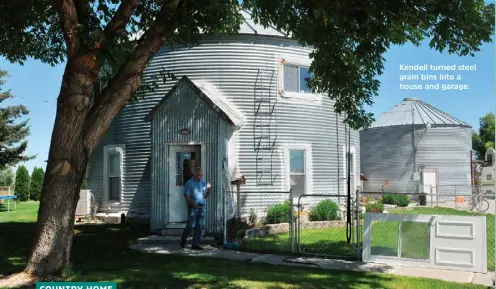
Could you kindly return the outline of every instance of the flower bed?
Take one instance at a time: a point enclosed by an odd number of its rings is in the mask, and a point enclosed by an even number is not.
[[[246,231],[245,238],[255,238],[271,236],[283,233],[289,232],[289,223],[282,223],[278,224],[272,224],[254,228]],[[300,224],[300,229],[315,229],[337,227],[343,227],[346,225],[345,221],[338,220],[336,221],[324,221],[302,222]]]

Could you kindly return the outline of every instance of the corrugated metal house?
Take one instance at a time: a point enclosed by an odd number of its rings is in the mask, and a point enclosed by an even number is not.
[[[174,226],[186,220],[186,207],[182,192],[184,164],[193,157],[204,170],[206,179],[212,184],[213,189],[207,205],[207,232],[221,231],[221,201],[223,192],[230,189],[230,179],[241,175],[246,178],[246,183],[242,188],[242,209],[245,214],[251,209],[263,210],[272,203],[280,201],[280,195],[275,193],[292,189],[295,194],[327,192],[345,194],[346,150],[343,117],[333,112],[333,103],[328,97],[311,93],[305,82],[311,61],[308,55],[311,51],[271,27],[265,28],[253,22],[249,13],[243,12],[245,18],[238,35],[224,36],[205,36],[198,46],[172,49],[162,48],[149,64],[145,72],[145,79],[163,71],[172,72],[178,79],[168,81],[144,99],[126,106],[116,118],[91,158],[87,178],[88,186],[106,211],[149,214],[153,230]],[[359,133],[351,131],[352,173],[353,188],[359,185],[360,167]]]
[[[361,167],[362,174],[368,179],[364,184],[364,192],[396,192],[409,193],[424,192],[429,193],[432,184],[432,193],[445,194],[471,194],[471,151],[472,147],[471,128],[468,124],[416,98],[406,98],[400,103],[379,117],[370,128],[360,131]],[[414,177],[414,170],[418,172],[419,180]]]

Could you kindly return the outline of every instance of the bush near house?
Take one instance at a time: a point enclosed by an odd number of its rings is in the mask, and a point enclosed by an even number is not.
[[[42,168],[38,168],[36,166],[33,170],[31,178],[30,187],[30,199],[36,201],[40,200],[42,190],[43,186],[44,176],[44,172]]]
[[[381,203],[371,203],[366,205],[366,212],[378,213],[382,213],[384,210],[384,205]]]
[[[20,165],[22,166],[19,166],[16,173],[15,186],[15,196],[16,194],[18,200],[21,201],[25,201],[29,200],[30,194],[30,178],[29,173],[25,166]]]
[[[226,236],[228,241],[242,240],[245,236],[247,230],[251,228],[249,224],[245,221],[242,219],[237,217],[233,217],[227,221],[227,236]]]
[[[334,201],[330,200],[324,200],[319,202],[316,206],[311,209],[309,216],[309,220],[312,221],[328,221],[335,220],[339,219],[338,212],[339,214],[339,207]]]
[[[265,224],[270,224],[289,223],[290,221],[290,203],[287,201],[283,202],[285,203],[277,204],[273,205],[268,208],[267,215],[265,220]]]
[[[408,195],[400,194],[387,194],[383,196],[383,198],[382,203],[385,204],[395,205],[401,207],[406,207],[408,206],[410,202],[410,197],[409,199]]]

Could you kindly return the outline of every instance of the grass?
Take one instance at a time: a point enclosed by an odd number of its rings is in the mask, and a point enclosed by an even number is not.
[[[302,230],[300,237],[301,248],[296,248],[308,253],[323,254],[331,256],[347,257],[351,259],[356,258],[356,252],[346,241],[346,227],[333,228]],[[429,236],[427,223],[402,222],[402,249],[401,256],[406,258],[417,259],[429,259]],[[494,271],[495,267],[495,235],[494,231],[495,225],[495,216],[491,214],[486,214],[476,213],[447,208],[414,208],[411,210],[393,210],[389,213],[412,214],[460,215],[463,216],[486,216],[487,239],[488,249],[487,262],[489,270]],[[397,256],[399,222],[377,222],[372,225],[372,236],[371,253],[376,255]],[[251,240],[243,245],[243,250],[258,252],[275,252],[286,253],[290,252],[289,234],[287,233],[263,238],[258,238]]]
[[[333,271],[310,268],[300,268],[239,262],[215,259],[152,254],[145,254],[127,249],[130,241],[147,234],[147,228],[140,225],[125,226],[113,225],[79,225],[75,227],[79,234],[74,237],[71,266],[64,271],[65,281],[111,281],[118,282],[118,289],[145,288],[259,288],[263,289],[310,288],[352,288],[356,289],[383,288],[425,289],[429,288],[452,289],[481,289],[485,287],[477,285],[450,283],[437,280],[392,276],[392,275],[355,272]],[[17,211],[9,212],[0,211],[0,273],[5,275],[22,270],[25,265],[34,233],[37,204],[29,202],[19,204]]]

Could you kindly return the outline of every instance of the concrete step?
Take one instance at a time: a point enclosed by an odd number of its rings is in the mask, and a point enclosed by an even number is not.
[[[161,236],[151,235],[153,236],[149,236],[141,238],[137,240],[137,243],[142,244],[151,245],[172,244],[179,244],[180,242],[180,236]],[[201,241],[201,244],[211,244],[214,240],[214,238],[210,237],[203,237]],[[187,242],[187,243],[191,245],[192,237],[188,237]]]
[[[167,229],[163,229],[160,233],[161,236],[180,236],[182,234],[183,230],[183,228],[165,228]]]

